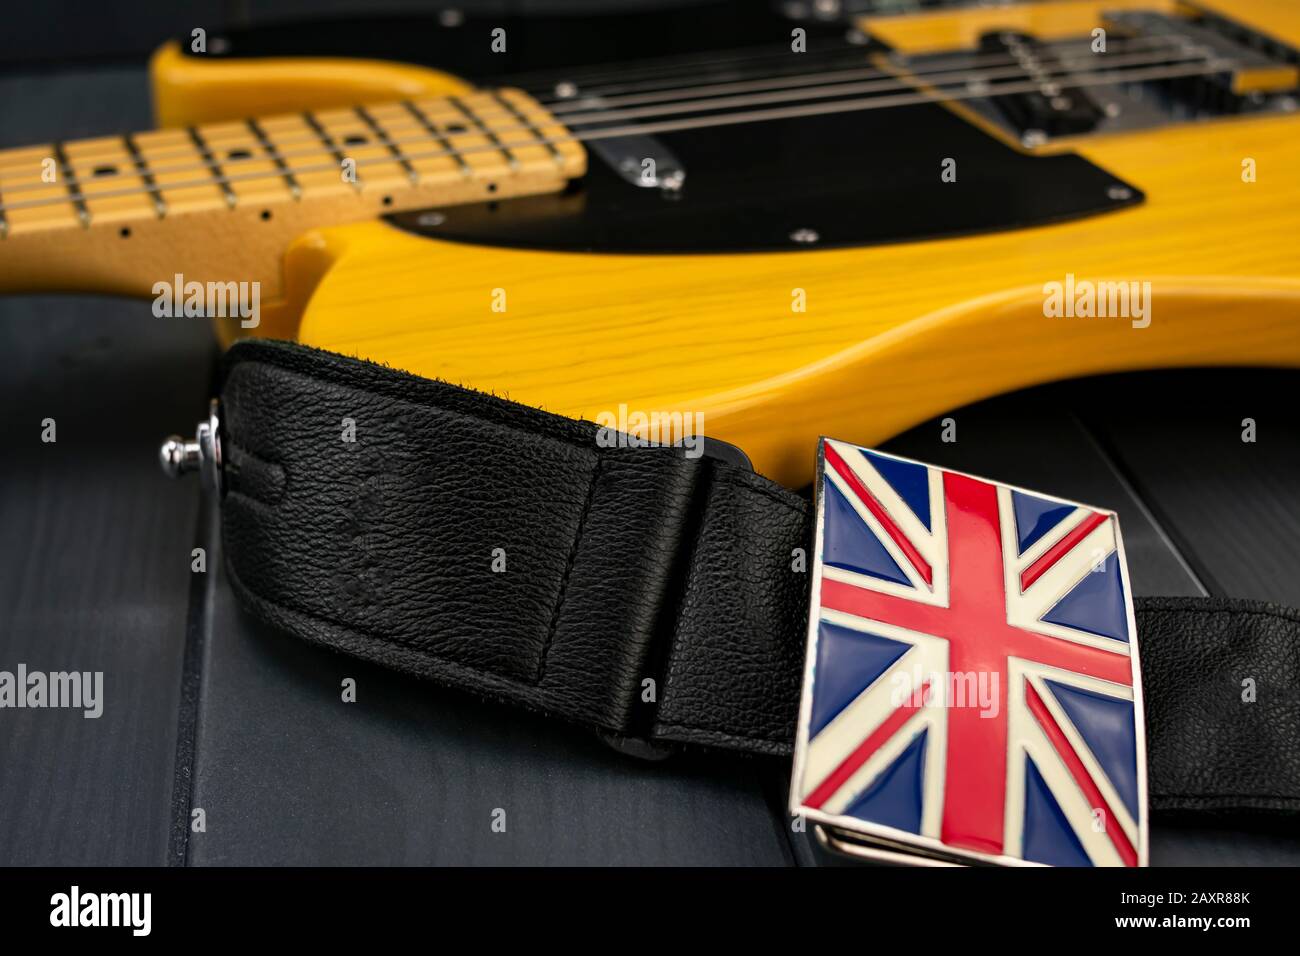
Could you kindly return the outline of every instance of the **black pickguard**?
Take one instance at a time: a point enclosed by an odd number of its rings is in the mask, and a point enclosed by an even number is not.
[[[938,238],[1022,228],[1097,214],[1141,202],[1141,193],[1078,155],[1033,156],[1017,151],[941,106],[923,104],[658,134],[687,170],[685,188],[678,196],[629,184],[592,152],[587,175],[562,194],[456,206],[433,218],[414,211],[388,217],[399,228],[443,239],[512,247],[635,253],[726,253],[853,246]],[[381,58],[428,64],[483,82],[513,82],[511,75],[529,70],[534,88],[543,82],[536,71],[570,69],[580,78],[594,64],[625,63],[703,53],[711,49],[788,50],[792,22],[760,4],[722,3],[676,10],[597,17],[471,18],[451,29],[431,20],[325,21],[230,34],[218,47],[233,57],[325,55]],[[843,23],[806,22],[810,55],[853,55],[860,66],[866,51],[845,41]],[[491,54],[487,40],[494,25],[507,29],[507,53]],[[701,66],[709,82],[729,77],[729,65]],[[956,160],[956,182],[941,180],[944,159]],[[778,56],[782,69],[792,69],[794,55]],[[794,232],[815,240],[797,244]]]
[[[678,197],[630,185],[593,155],[588,175],[563,194],[449,207],[438,225],[422,225],[419,212],[388,216],[395,225],[423,235],[487,245],[628,253],[713,253],[826,248],[929,239],[1026,227],[1099,213],[1140,202],[1140,193],[1077,155],[1034,157],[1015,151],[940,106],[924,104],[904,108],[749,124],[671,134],[661,137],[687,168],[686,186]],[[957,182],[941,182],[942,160],[957,159]],[[793,242],[792,232],[811,228],[819,237],[812,243]]]

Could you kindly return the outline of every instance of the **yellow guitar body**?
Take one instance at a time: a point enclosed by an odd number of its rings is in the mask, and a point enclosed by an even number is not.
[[[1055,225],[961,238],[857,248],[735,255],[605,255],[490,248],[418,237],[376,220],[312,229],[294,239],[285,254],[280,299],[264,310],[259,334],[280,336],[500,394],[562,414],[590,418],[620,411],[702,413],[706,434],[742,446],[762,473],[793,486],[810,480],[816,437],[824,433],[867,446],[967,402],[1031,384],[1093,373],[1170,365],[1300,365],[1300,115],[1250,116],[1052,143],[1051,150],[1073,150],[1145,192],[1146,202],[1128,209]],[[164,48],[152,66],[161,121],[185,125],[274,110],[458,92],[457,80],[435,72],[383,63],[302,61],[189,61]],[[861,25],[907,53],[966,43],[983,28],[1022,27],[1047,38],[1086,31],[1104,8],[1173,8],[1172,3],[1109,0],[873,19]],[[1146,319],[1067,317],[1049,313],[1047,288],[1070,277],[1080,282],[1151,283]],[[1207,3],[1292,45],[1300,44],[1300,7],[1278,0]]]
[[[301,342],[499,393],[555,412],[592,419],[625,403],[631,410],[702,412],[707,433],[745,448],[760,472],[792,485],[810,480],[816,437],[832,433],[870,446],[946,410],[1021,386],[1103,371],[1187,365],[1300,365],[1300,136],[1293,121],[1164,132],[1157,143],[1115,140],[1090,144],[1089,156],[1147,191],[1148,202],[1131,210],[1059,226],[948,241],[805,253],[675,257],[588,255],[494,249],[416,238],[379,222],[320,231],[297,242],[289,254],[289,283],[303,310],[295,335]],[[1151,281],[1151,324],[1137,329],[1128,319],[1046,317],[1044,285],[1070,274],[1082,279]],[[1263,172],[1253,185],[1241,181],[1242,157],[1252,157]],[[806,313],[791,310],[796,289],[806,294]],[[506,311],[493,311],[495,290],[504,290]]]

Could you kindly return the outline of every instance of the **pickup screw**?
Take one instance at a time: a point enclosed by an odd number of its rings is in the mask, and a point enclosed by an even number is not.
[[[1116,185],[1108,188],[1107,193],[1108,198],[1117,201],[1124,201],[1132,198],[1133,195],[1132,190],[1124,186]]]
[[[790,233],[789,237],[793,242],[801,244],[813,244],[819,241],[819,235],[815,230],[808,228],[799,228]]]
[[[578,90],[575,83],[568,81],[562,81],[554,86],[554,93],[557,98],[564,99],[571,99],[577,95]]]
[[[449,8],[441,11],[438,18],[440,25],[446,28],[453,28],[461,26],[464,21],[464,15],[461,10],[453,8]]]
[[[416,218],[417,225],[423,228],[433,228],[442,225],[446,220],[446,216],[438,212],[426,212],[421,214]]]
[[[684,184],[685,174],[682,170],[674,170],[659,178],[658,183],[661,190],[667,194],[678,194],[682,189]]]

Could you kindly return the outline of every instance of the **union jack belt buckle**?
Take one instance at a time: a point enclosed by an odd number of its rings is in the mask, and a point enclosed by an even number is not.
[[[1138,649],[1124,550],[1115,513],[824,438],[819,445],[815,550],[805,668],[789,810],[813,824],[820,842],[841,852],[884,861],[929,864],[1147,865],[1148,853],[1145,742]]]

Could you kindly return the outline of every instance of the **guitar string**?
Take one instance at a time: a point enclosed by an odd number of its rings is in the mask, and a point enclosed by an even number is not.
[[[562,116],[584,109],[583,101],[599,100],[599,106],[604,108],[664,101],[671,94],[679,100],[700,98],[721,93],[757,92],[769,89],[779,91],[827,82],[844,82],[876,76],[889,71],[876,68],[858,68],[809,74],[793,77],[732,82],[613,96],[594,94],[579,100],[545,104],[553,115]],[[1063,66],[1087,61],[1077,57],[1057,54],[1056,60]],[[1003,59],[1008,65],[1014,62],[1026,69],[1024,60],[1008,56]],[[1172,58],[1176,53],[1160,51],[1161,56]],[[1196,54],[1185,48],[1181,51],[1185,57]],[[1045,68],[1054,65],[1049,62],[1039,64]],[[957,67],[954,63],[947,68],[954,71]]]
[[[827,69],[835,66],[861,63],[878,50],[854,46],[826,52],[819,55],[785,53],[762,58],[769,62],[741,64],[726,67],[704,66],[691,70],[651,73],[633,70],[623,74],[613,74],[576,81],[566,79],[543,86],[515,83],[509,77],[491,78],[495,82],[508,83],[528,91],[540,100],[564,101],[577,94],[612,94],[683,83],[705,76],[721,79],[741,79],[763,76],[797,75],[809,69]]]
[[[899,76],[888,76],[877,79],[792,89],[782,89],[730,98],[725,96],[689,101],[674,100],[663,103],[620,109],[605,109],[595,116],[585,115],[561,120],[564,126],[585,125],[613,120],[639,119],[682,112],[696,112],[740,106],[760,105],[804,99],[821,99],[913,86],[904,80],[909,75],[904,73]],[[1037,77],[1059,72],[1065,77],[1094,75],[1097,71],[1070,69],[1064,66],[1044,68],[1039,73],[1018,65],[983,70],[974,79],[965,68],[913,76],[929,83],[967,83],[1027,76]],[[1176,59],[1207,59],[1199,54],[1171,55],[1136,54],[1131,57],[1115,57],[1106,64],[1097,64],[1102,70],[1144,65]]]
[[[828,41],[834,45],[827,48],[818,48],[795,54],[788,43],[738,48],[728,51],[707,51],[703,53],[641,59],[629,62],[611,62],[576,68],[568,67],[503,74],[500,78],[540,94],[561,83],[590,84],[609,78],[622,82],[640,75],[658,73],[689,77],[705,67],[738,67],[759,61],[779,59],[823,60],[846,56],[866,56],[874,51],[869,45],[841,39],[819,37],[814,39],[817,45]],[[1080,36],[1061,40],[1040,41],[1035,44],[1037,49],[1091,42],[1091,37]],[[733,52],[747,55],[708,59],[712,55],[721,52]],[[1186,34],[1171,30],[1161,36],[1186,39]],[[1108,41],[1112,44],[1147,38],[1126,38],[1121,36]]]
[[[582,135],[548,138],[538,137],[452,152],[441,150],[406,155],[409,160],[418,160],[481,152],[501,152],[501,147],[512,148],[591,141],[639,134],[650,135],[657,133],[861,111],[1032,92],[1039,88],[1038,81],[1005,83],[974,92],[968,88],[946,89],[868,97],[839,102],[747,111],[595,130]],[[1194,68],[1168,67],[1139,68],[1119,74],[1125,81],[1149,81],[1209,75],[1223,72],[1221,64]],[[63,197],[7,203],[0,207],[4,211],[63,204],[71,200],[87,201],[148,193],[144,188],[126,189],[87,194],[73,193]],[[282,172],[277,171],[221,176],[220,183],[282,178]],[[1116,75],[1105,74],[1091,77],[1080,77],[1070,83],[1070,89],[1115,82]],[[164,191],[217,184],[218,178],[208,177],[186,182],[160,185]],[[292,169],[297,176],[309,172],[338,171],[337,163],[325,163]],[[390,156],[358,161],[357,166],[394,162]]]
[[[699,76],[702,72],[735,74],[739,76],[752,75],[760,61],[764,64],[759,69],[781,73],[787,65],[797,72],[810,64],[817,66],[843,59],[863,59],[875,52],[881,52],[866,46],[843,45],[832,49],[798,54],[788,49],[763,56],[737,61],[708,61],[686,68],[650,70],[633,66],[629,68],[588,75],[578,74],[557,75],[556,81],[544,85],[520,83],[508,75],[502,78],[531,91],[540,97],[554,95],[557,87],[570,86],[582,89],[601,84],[651,83]]]
[[[938,101],[1000,96],[1037,90],[1041,84],[1037,80],[1027,83],[1006,83],[985,89],[959,91],[946,88],[891,97],[879,95],[824,105],[734,113],[600,130],[583,134],[549,138],[540,136],[530,127],[520,127],[533,134],[527,139],[475,147],[406,154],[409,160],[451,157],[483,152],[502,152],[502,147],[513,148],[588,141],[632,135],[674,131],[805,116],[810,116]],[[1215,64],[1190,70],[1175,66],[1115,74],[1107,73],[1070,81],[1069,88],[1113,82],[1117,77],[1125,81],[1167,79],[1222,73],[1222,65]],[[123,189],[81,193],[4,204],[0,211],[62,204],[69,200],[93,200],[133,195],[150,190],[127,186]],[[198,179],[163,185],[166,190],[262,179],[282,178],[282,170]],[[295,175],[311,172],[337,171],[338,165],[332,162],[303,167],[289,167]],[[389,156],[357,160],[357,167],[393,162]],[[915,88],[898,85],[910,91]]]
[[[555,125],[574,127],[622,120],[759,105],[804,97],[809,99],[832,98],[852,94],[917,88],[907,80],[917,79],[930,83],[963,83],[986,82],[991,79],[1011,79],[1033,75],[1018,67],[982,71],[976,79],[966,70],[893,76],[852,84],[838,84],[799,91],[775,91],[757,96],[726,98],[693,102],[677,101],[631,109],[601,111],[551,124],[544,122],[493,128],[496,133],[535,132],[538,126]],[[1072,77],[1094,75],[1112,75],[1123,67],[1151,65],[1181,58],[1161,55],[1153,58],[1149,56],[1115,57],[1098,70],[1088,71],[1073,70],[1065,65],[1041,73],[1034,78],[1062,89],[1070,87]],[[40,178],[16,179],[5,182],[5,193],[9,195],[52,188],[52,184]],[[423,144],[428,140],[426,133],[415,139],[372,135],[364,146],[397,149],[404,145]],[[172,165],[156,165],[157,156],[150,157],[150,173],[155,176],[198,169],[202,164],[194,163],[191,152],[189,162]],[[282,160],[319,155],[319,142],[311,141],[312,149],[294,151],[276,148],[277,157]],[[107,182],[97,177],[79,178],[65,165],[65,185],[83,186]],[[77,162],[89,165],[94,163],[94,157],[79,156]],[[1198,54],[1188,54],[1186,59],[1205,60]],[[451,135],[474,135],[468,131]]]
[[[554,113],[567,112],[566,108],[597,98],[607,105],[611,102],[633,102],[632,98],[621,94],[645,94],[678,92],[699,95],[699,90],[708,88],[692,83],[682,86],[651,84],[627,84],[590,89],[578,88],[573,96],[539,97],[539,101]],[[1102,58],[1116,52],[1133,52],[1152,45],[1157,49],[1189,48],[1189,40],[1175,40],[1164,37],[1145,37],[1111,44],[1105,54],[1093,53],[1085,40],[1075,40],[1057,45],[1050,54],[1058,59],[1075,59]],[[779,85],[784,80],[792,86],[803,85],[818,76],[827,78],[856,71],[850,68],[816,73],[795,72],[716,84],[722,86],[755,84],[754,89],[763,88],[759,84]],[[1021,59],[1011,54],[992,52],[985,54],[968,54],[968,61],[988,64],[1017,62]],[[910,58],[890,57],[886,54],[863,52],[855,59],[860,63],[873,54],[895,68],[905,69]],[[1041,51],[1034,49],[1030,55]]]
[[[155,173],[173,172],[193,168],[193,150],[185,149],[154,151],[147,158]],[[282,157],[315,155],[319,143],[319,135],[312,134],[281,139],[273,144]],[[970,69],[971,63],[967,62],[959,68],[950,65],[909,72],[909,76],[918,78],[943,74],[956,74],[962,71],[971,70],[962,76],[975,83],[983,76]],[[606,104],[601,103],[579,112],[576,118],[567,118],[563,124],[567,126],[577,125],[585,113],[594,122],[603,120]],[[27,188],[38,189],[50,185],[39,179],[25,180],[12,180],[8,189],[22,191]],[[116,154],[112,152],[80,154],[76,158],[79,163],[93,163],[97,159],[112,159]],[[1000,54],[993,54],[986,57],[971,57],[970,61],[1009,63],[1017,62],[1015,58]],[[479,118],[488,119],[501,116],[515,117],[504,110],[495,107],[478,111]],[[897,75],[885,70],[875,70],[864,72],[864,76],[876,76],[896,81]],[[154,166],[158,161],[177,157],[184,158],[189,162],[176,166]],[[297,152],[285,152],[283,147],[310,144],[310,149]],[[378,145],[401,144],[402,141],[389,138],[377,138]],[[75,179],[75,174],[69,167],[61,170],[65,175]],[[518,126],[501,131],[519,131],[528,127]],[[1187,52],[1184,58],[1200,55],[1195,52]],[[1167,57],[1157,56],[1149,62],[1157,62]],[[1114,64],[1101,63],[1102,68],[1113,68]],[[422,138],[404,141],[410,143],[423,142]],[[1108,59],[1120,59],[1114,54],[1107,54]],[[24,182],[30,182],[31,186],[24,186]],[[566,118],[574,114],[566,113]]]
[[[677,70],[682,71],[715,65],[738,64],[793,55],[788,43],[770,43],[744,47],[656,57],[646,57],[623,63],[609,62],[580,67],[554,67],[530,71],[518,71],[501,75],[516,85],[533,84],[540,88],[554,83],[583,77],[620,76],[622,71],[643,72]],[[819,57],[843,52],[847,45],[838,45],[832,48],[810,51],[799,56]],[[730,52],[742,55],[709,59],[713,54]],[[843,44],[841,40],[832,42]]]

